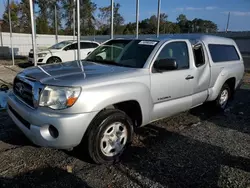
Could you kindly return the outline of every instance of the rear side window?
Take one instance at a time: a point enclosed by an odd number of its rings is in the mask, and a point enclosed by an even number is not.
[[[94,48],[94,47],[93,43],[86,42],[82,42],[80,43],[81,49],[85,49]]]
[[[238,53],[233,45],[224,45],[210,44],[208,45],[210,52],[210,53],[212,57],[213,62],[217,63],[221,62],[232,61],[240,60],[240,57]]]

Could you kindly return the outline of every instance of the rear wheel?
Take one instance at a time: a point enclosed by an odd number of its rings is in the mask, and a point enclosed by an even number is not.
[[[60,58],[56,57],[51,57],[47,60],[46,64],[50,64],[62,62]]]
[[[229,86],[227,86],[229,85],[225,83],[222,87],[220,92],[217,98],[214,102],[216,107],[218,108],[216,109],[223,110],[226,108],[226,107],[231,96],[231,91]]]
[[[133,125],[131,120],[125,113],[121,111],[116,109],[106,110],[101,112],[93,121],[90,126],[90,129],[87,134],[88,151],[89,155],[95,163],[100,164],[108,162],[116,162],[119,158],[127,146],[131,143],[133,135]]]

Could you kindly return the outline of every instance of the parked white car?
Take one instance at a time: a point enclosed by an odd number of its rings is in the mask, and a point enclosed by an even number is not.
[[[69,41],[63,41],[56,44],[46,49],[40,50],[38,51],[37,56],[38,56],[37,63],[40,64],[48,64],[60,62],[72,61],[77,59],[77,41],[71,40],[67,40]],[[92,41],[82,40],[81,42],[80,40],[81,54],[81,59],[83,59],[87,57],[87,55],[100,45],[98,42]],[[29,53],[28,61],[31,63],[35,63],[34,62],[33,56],[34,57],[33,51],[32,49]]]

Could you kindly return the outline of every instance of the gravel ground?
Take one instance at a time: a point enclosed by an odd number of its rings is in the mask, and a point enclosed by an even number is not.
[[[0,112],[0,187],[90,187],[97,188],[106,187],[110,188],[121,187],[205,187],[250,187],[250,76],[246,74],[245,83],[238,91],[233,102],[229,106],[224,113],[216,113],[207,105],[202,106],[170,118],[165,119],[136,130],[136,134],[132,145],[124,155],[119,163],[112,165],[96,165],[91,163],[84,153],[74,151],[70,152],[46,148],[37,147],[30,143],[16,127],[5,111]],[[12,71],[7,68],[2,72]]]

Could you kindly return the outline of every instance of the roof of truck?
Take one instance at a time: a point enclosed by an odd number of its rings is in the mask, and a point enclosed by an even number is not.
[[[187,39],[193,41],[202,41],[206,43],[210,43],[227,44],[234,44],[234,41],[232,39],[218,36],[214,35],[198,34],[171,34],[173,35],[168,35],[161,37],[159,37],[159,40],[174,39]]]
[[[139,36],[139,39],[142,40],[155,40],[160,41],[164,40],[177,39],[186,39],[191,41],[191,43],[195,43],[199,41],[203,41],[204,43],[211,44],[224,44],[233,45],[235,44],[234,40],[233,40],[229,38],[222,37],[214,35],[200,34],[167,34],[163,36],[161,36],[158,38],[154,37],[146,38],[143,36]],[[135,40],[135,38],[114,38],[117,40],[121,39],[126,40]]]

